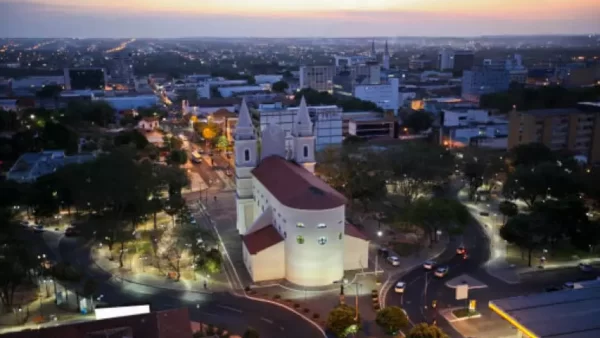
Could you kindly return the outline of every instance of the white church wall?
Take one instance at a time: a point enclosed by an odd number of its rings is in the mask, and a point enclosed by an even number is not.
[[[327,285],[343,277],[344,263],[344,206],[332,209],[315,211],[293,209],[282,205],[277,212],[282,215],[277,221],[282,223],[285,231],[284,240],[286,244],[285,248],[286,270],[286,279],[295,284],[307,286],[318,286]],[[319,243],[320,238],[327,240],[323,245]]]
[[[350,236],[345,235],[344,244],[344,270],[356,270],[369,268],[368,267],[369,242],[361,239]]]
[[[243,260],[247,263],[247,268],[254,282],[266,281],[270,280],[283,279],[285,278],[285,258],[284,241],[281,242],[253,255],[249,254],[244,245],[244,255],[249,258]]]
[[[255,218],[254,205],[255,204],[253,199],[240,199],[238,198],[236,202],[237,208],[237,229],[240,235],[244,235],[248,229],[252,224]]]

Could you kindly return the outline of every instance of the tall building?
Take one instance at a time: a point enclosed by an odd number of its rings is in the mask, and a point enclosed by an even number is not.
[[[384,52],[382,60],[382,65],[383,69],[388,70],[390,69],[390,54],[388,45],[388,41],[386,39]]]
[[[390,110],[394,112],[394,115],[397,115],[400,106],[399,79],[397,78],[390,78],[386,84],[379,84],[357,85],[354,90],[354,96],[362,100],[373,102],[379,107],[385,110]]]
[[[108,69],[108,74],[110,78],[110,83],[131,86],[134,84],[133,61],[131,53],[123,53],[116,53],[112,58],[109,63]]]
[[[343,140],[342,129],[342,109],[334,105],[332,106],[309,106],[308,109],[314,131],[315,138],[315,149],[318,151],[330,146],[340,146]],[[280,126],[287,135],[291,135],[298,113],[298,107],[289,108],[285,109],[281,107],[269,108],[259,107],[260,117],[260,131],[265,130],[269,125],[274,124]]]
[[[521,144],[541,142],[553,150],[567,149],[579,155],[586,157],[589,163],[600,163],[600,102],[591,103],[579,103],[576,108],[544,109],[524,111],[513,110],[509,115],[509,134],[508,145],[509,149]]]
[[[462,83],[462,98],[469,101],[478,102],[481,96],[481,95],[508,90],[510,83],[510,73],[502,66],[477,66],[463,72]]]
[[[259,160],[258,141],[246,105],[243,101],[236,132],[235,152],[237,196],[237,229],[243,237],[243,259],[250,276],[255,282],[279,279],[286,279],[295,284],[305,286],[322,286],[343,279],[344,271],[368,267],[369,242],[357,229],[345,221],[345,197],[314,175],[315,161],[315,138],[306,102],[303,98],[296,116],[291,135],[286,135],[282,128],[275,124],[269,125],[261,134]]]
[[[322,66],[316,65],[312,65],[310,66],[301,66],[299,70],[299,81],[300,83],[299,88],[302,89],[311,88],[318,91],[324,91],[329,93],[333,93],[333,78],[336,71],[336,67],[332,65],[326,65]]]
[[[107,78],[105,68],[64,68],[65,90],[86,90],[103,91],[107,85]]]
[[[474,64],[474,53],[471,51],[457,51],[448,49],[444,49],[438,53],[438,62],[437,66],[439,70],[449,70],[459,72],[470,69]]]
[[[372,42],[370,55],[372,59],[376,60],[377,59],[377,55],[375,47],[375,41],[373,40]]]

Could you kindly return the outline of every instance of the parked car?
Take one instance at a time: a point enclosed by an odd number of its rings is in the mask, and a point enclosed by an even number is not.
[[[387,258],[390,254],[388,249],[384,248],[379,248],[378,250],[378,254],[382,256],[383,258]]]
[[[464,255],[466,253],[466,249],[463,245],[459,246],[456,250],[457,255]]]
[[[580,263],[578,266],[580,270],[580,271],[585,272],[592,272],[593,270],[593,268],[591,264],[584,263]]]
[[[435,261],[429,260],[423,263],[423,267],[428,270],[432,270],[433,269],[435,265]]]
[[[45,231],[43,226],[41,225],[37,225],[33,227],[34,231],[34,232],[39,233],[43,232]]]
[[[448,272],[449,270],[448,266],[441,266],[443,267],[438,267],[434,273],[436,277],[441,278],[445,276]]]
[[[404,293],[406,285],[406,283],[402,281],[398,281],[396,284],[394,289],[396,293]]]
[[[563,284],[563,288],[566,289],[574,289],[575,283],[573,282],[566,282]]]
[[[387,261],[393,266],[398,266],[400,265],[399,258],[395,256],[389,256],[388,258],[387,256]]]
[[[480,212],[479,215],[482,216],[487,217],[489,216],[489,212]]]

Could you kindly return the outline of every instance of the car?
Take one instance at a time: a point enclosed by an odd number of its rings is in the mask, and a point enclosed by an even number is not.
[[[76,229],[77,228],[70,226],[72,227],[68,227],[65,231],[65,236],[69,237],[76,236],[80,235],[80,231]]]
[[[489,212],[483,212],[483,211],[478,214],[481,216],[488,217],[490,215]]]
[[[435,261],[429,260],[423,263],[423,268],[428,270],[432,270],[433,269],[435,265]]]
[[[563,289],[574,289],[575,283],[573,282],[565,282],[563,285]]]
[[[434,273],[436,277],[441,278],[445,276],[448,273],[449,269],[447,266],[441,266],[443,267],[438,267]]]
[[[388,258],[387,256],[387,261],[393,266],[399,266],[400,264],[399,258],[396,256],[389,256]]]
[[[37,225],[33,227],[34,231],[34,232],[39,233],[43,232],[45,231],[43,226],[41,225]]]
[[[398,281],[395,286],[394,291],[397,293],[404,293],[406,285],[406,283],[402,281]]]
[[[18,223],[20,224],[19,225],[26,228],[29,228],[30,226],[28,221],[22,221]]]
[[[386,248],[379,248],[378,250],[378,254],[382,256],[384,258],[386,258],[390,256],[389,250]]]
[[[580,270],[580,271],[585,272],[592,272],[593,270],[593,268],[591,264],[584,263],[580,263],[578,266]]]
[[[463,245],[459,246],[456,250],[457,255],[462,255],[466,253],[466,249]]]

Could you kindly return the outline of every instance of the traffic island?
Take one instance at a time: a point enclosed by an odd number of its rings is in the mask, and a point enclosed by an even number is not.
[[[476,310],[472,310],[468,308],[461,307],[459,308],[454,308],[443,314],[443,315],[449,322],[453,322],[466,320],[470,319],[479,318],[481,317],[481,313]]]

